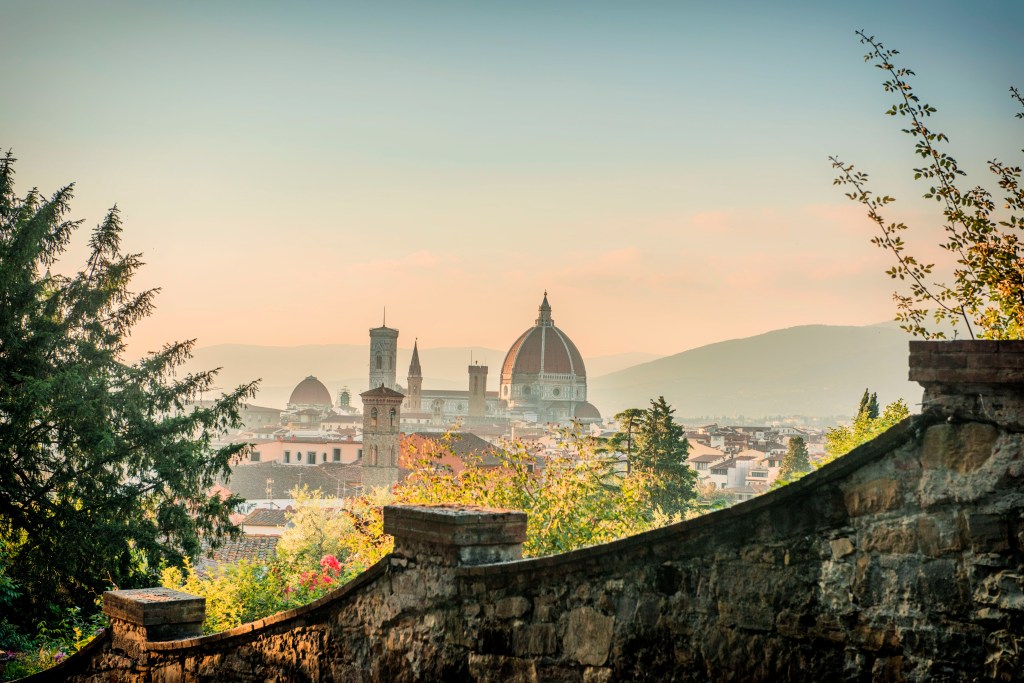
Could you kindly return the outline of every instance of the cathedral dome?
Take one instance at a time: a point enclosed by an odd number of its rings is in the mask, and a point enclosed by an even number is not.
[[[331,406],[332,400],[328,388],[315,377],[311,375],[306,378],[299,383],[292,392],[288,403],[296,405],[316,405]]]
[[[540,314],[534,327],[527,330],[515,341],[507,353],[502,366],[501,376],[503,380],[511,379],[513,374],[553,374],[574,375],[578,378],[585,378],[586,372],[582,356],[573,342],[566,334],[554,325],[551,316],[551,310],[546,293],[539,310]]]

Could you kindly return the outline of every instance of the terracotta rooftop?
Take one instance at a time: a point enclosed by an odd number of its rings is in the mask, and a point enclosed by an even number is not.
[[[329,496],[338,496],[355,495],[361,483],[361,466],[356,464],[324,463],[316,465],[286,464],[276,462],[241,464],[234,468],[229,479],[217,482],[226,489],[246,500],[260,500],[267,499],[268,478],[274,481],[271,485],[272,497],[278,499],[289,498],[291,489],[305,485],[311,490],[320,490]]]
[[[279,509],[257,508],[248,514],[241,522],[242,525],[263,526],[285,526],[287,522],[287,516],[290,511]]]
[[[215,571],[217,567],[223,564],[232,564],[243,560],[252,561],[266,561],[272,559],[276,553],[276,547],[279,539],[275,536],[249,535],[244,535],[237,540],[227,541],[216,549],[205,548],[195,560],[194,569],[197,575],[204,578]]]
[[[369,390],[360,394],[360,397],[365,398],[403,398],[406,396],[399,392],[386,388],[388,387],[381,386]]]

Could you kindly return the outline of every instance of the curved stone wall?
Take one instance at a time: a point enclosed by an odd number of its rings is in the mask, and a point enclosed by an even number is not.
[[[173,636],[173,617],[147,617],[149,607],[115,616],[109,637],[44,676],[75,680],[200,681],[583,681],[961,680],[1024,679],[1024,421],[1024,348],[1019,344],[912,345],[911,374],[926,386],[926,410],[834,463],[789,486],[720,512],[616,542],[553,557],[516,561],[525,523],[521,514],[461,508],[387,508],[386,528],[397,537],[395,552],[357,580],[312,605],[213,636],[154,641]]]

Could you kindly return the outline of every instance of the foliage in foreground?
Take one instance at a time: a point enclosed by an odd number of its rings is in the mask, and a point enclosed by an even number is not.
[[[357,534],[358,520],[369,513],[379,518],[381,507],[392,499],[384,491],[375,491],[364,497],[344,500],[328,499],[320,492],[303,487],[292,492],[297,504],[289,519],[291,525],[280,539],[276,556],[267,562],[245,561],[221,565],[202,575],[187,561],[183,567],[166,567],[161,574],[161,585],[203,597],[207,599],[204,632],[211,633],[226,630],[317,599],[342,585],[363,571],[390,550],[390,537],[383,537],[382,526]]]
[[[396,502],[415,504],[469,504],[525,511],[528,516],[527,538],[523,548],[525,557],[559,553],[645,531],[667,519],[658,510],[654,495],[662,484],[658,474],[648,469],[634,468],[627,473],[620,472],[617,461],[595,451],[593,441],[575,432],[566,432],[555,455],[538,458],[516,443],[495,452],[498,467],[486,467],[479,457],[468,461],[466,468],[458,472],[443,466],[435,453],[427,453],[417,462],[414,472],[394,489]]]
[[[1020,339],[1024,334],[1024,256],[1018,235],[1024,227],[1024,188],[1021,184],[1021,167],[994,160],[987,163],[1002,196],[997,202],[992,191],[981,186],[967,188],[963,185],[965,174],[954,157],[940,149],[950,141],[945,134],[930,129],[927,121],[937,108],[921,101],[909,83],[914,71],[894,64],[899,51],[888,49],[873,37],[858,30],[861,42],[871,48],[864,58],[886,73],[883,90],[894,95],[896,102],[885,114],[903,117],[909,126],[902,131],[915,138],[915,153],[925,161],[923,166],[913,169],[915,180],[923,180],[930,186],[923,196],[940,204],[943,225],[939,245],[949,254],[949,262],[940,266],[939,271],[951,271],[951,282],[935,274],[936,264],[923,262],[907,251],[904,239],[908,226],[902,222],[888,222],[882,212],[895,200],[889,195],[877,195],[868,189],[868,175],[834,157],[829,157],[839,174],[834,183],[849,187],[848,197],[863,206],[879,231],[871,242],[891,253],[895,263],[886,273],[908,288],[894,293],[898,320],[906,331],[925,338],[944,338],[943,331],[927,329],[928,317],[964,328],[972,339],[977,335],[989,339]],[[1023,106],[1024,99],[1016,88],[1010,87],[1011,96]]]
[[[245,385],[205,407],[192,410],[187,407],[213,388],[213,372],[185,374],[178,369],[190,356],[192,342],[170,344],[134,363],[124,362],[125,342],[134,325],[151,313],[156,290],[133,293],[130,282],[141,264],[140,255],[122,253],[120,212],[114,207],[91,233],[86,262],[73,275],[51,274],[81,221],[68,220],[73,186],[64,187],[47,199],[35,188],[22,197],[15,195],[13,156],[0,155],[0,561],[6,586],[6,604],[0,619],[0,650],[11,649],[28,629],[56,628],[69,608],[91,609],[97,596],[106,588],[151,585],[161,562],[176,563],[199,550],[200,537],[214,541],[237,531],[228,518],[238,500],[209,493],[218,476],[229,474],[229,463],[245,446],[214,447],[214,438],[237,425],[239,403],[252,394],[253,384]]]
[[[617,460],[596,451],[591,440],[575,432],[566,432],[556,455],[539,457],[517,444],[494,450],[486,462],[483,453],[461,458],[465,467],[457,470],[443,464],[451,460],[453,435],[443,435],[440,448],[426,448],[416,454],[412,473],[390,491],[378,490],[342,501],[324,498],[322,494],[301,489],[293,492],[298,504],[289,518],[292,524],[279,543],[277,556],[267,563],[245,562],[219,567],[206,576],[199,576],[190,564],[163,570],[162,585],[207,597],[206,632],[221,631],[316,599],[341,586],[391,551],[394,539],[383,534],[383,506],[392,503],[417,504],[465,504],[521,510],[529,515],[524,555],[535,556],[564,552],[634,534],[681,519],[681,513],[668,514],[659,507],[655,495],[665,487],[655,472],[638,466],[623,473]]]

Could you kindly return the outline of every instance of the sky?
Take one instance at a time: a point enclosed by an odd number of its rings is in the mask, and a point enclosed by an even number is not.
[[[93,227],[114,203],[123,211],[125,249],[144,254],[135,288],[161,287],[155,313],[135,328],[128,352],[138,355],[172,340],[277,345],[363,343],[387,306],[387,325],[401,329],[400,345],[506,347],[532,323],[545,289],[556,321],[587,357],[633,351],[670,354],[713,342],[801,324],[874,324],[893,315],[887,256],[869,243],[873,225],[833,184],[832,153],[871,173],[873,187],[898,199],[892,215],[912,223],[915,253],[932,254],[941,222],[910,179],[916,158],[899,122],[882,114],[891,104],[853,31],[862,28],[901,52],[921,98],[939,108],[932,124],[950,136],[952,152],[972,176],[987,182],[986,159],[1019,162],[1024,135],[1007,88],[1024,85],[1024,1],[904,2],[603,2],[135,2],[0,0],[0,149],[14,151],[19,192],[38,186],[46,195],[74,181],[73,215]],[[85,260],[85,229],[58,267],[71,272]]]

